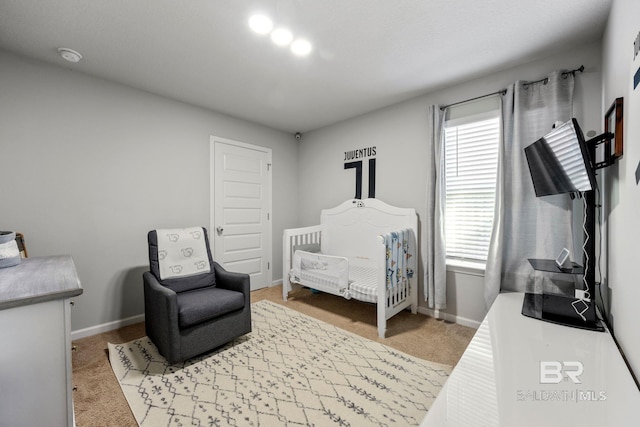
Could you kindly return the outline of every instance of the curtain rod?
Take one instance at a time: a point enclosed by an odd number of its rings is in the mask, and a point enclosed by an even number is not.
[[[583,72],[585,68],[583,64],[580,67],[569,71],[565,71],[561,73],[562,78],[565,79],[567,78],[569,74],[575,75],[576,72]],[[546,77],[544,78],[539,80],[528,82],[523,83],[523,87],[526,89],[531,85],[539,83],[547,84],[548,82],[548,78]]]
[[[581,65],[581,66],[577,68],[570,71],[563,72],[562,75],[565,79],[568,74],[573,74],[574,76],[576,72],[580,72],[581,73],[583,72],[585,68],[584,65]]]
[[[444,111],[446,108],[468,102],[499,94],[502,95],[506,94],[507,90],[508,89],[502,89],[502,90],[495,92],[483,95],[465,100],[450,104],[443,106],[440,107],[440,110]]]
[[[446,108],[468,102],[499,94],[502,95],[506,94],[507,89],[502,89],[502,90],[484,95],[472,98],[454,103],[439,107],[443,112]],[[585,68],[583,64],[581,66],[575,69],[568,71],[562,72],[562,77],[566,79],[569,74],[575,75],[576,72],[583,72]],[[545,84],[548,82],[548,78],[544,78],[536,81],[528,82],[524,83],[525,88],[530,85],[537,83],[544,82]]]

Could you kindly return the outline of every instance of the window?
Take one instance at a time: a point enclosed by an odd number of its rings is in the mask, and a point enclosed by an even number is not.
[[[493,224],[500,127],[499,99],[489,98],[448,109],[444,128],[445,176],[445,231],[446,253],[448,261],[457,260],[484,264],[486,262]]]

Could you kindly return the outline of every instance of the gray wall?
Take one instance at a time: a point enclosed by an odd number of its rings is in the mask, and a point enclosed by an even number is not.
[[[599,42],[565,53],[457,85],[309,133],[298,143],[288,134],[71,71],[0,52],[0,156],[3,160],[0,170],[0,228],[25,232],[30,256],[70,253],[74,257],[85,291],[73,312],[74,331],[142,314],[143,310],[140,275],[147,265],[146,231],[155,228],[209,223],[209,135],[214,135],[272,148],[274,168],[273,280],[281,279],[282,229],[318,223],[320,210],[353,197],[355,173],[343,169],[344,151],[377,146],[377,197],[393,205],[414,207],[424,217],[426,111],[429,104],[446,104],[500,89],[517,79],[534,80],[555,69],[585,65],[586,69],[576,80],[575,114],[585,130],[601,130],[601,79]],[[485,313],[482,277],[452,271],[447,274],[449,316],[468,323],[480,322]]]
[[[282,230],[297,223],[297,169],[290,167],[296,163],[297,143],[291,135],[123,86],[0,51],[0,228],[24,232],[30,257],[69,253],[73,256],[84,290],[72,313],[72,329],[78,330],[143,314],[141,273],[148,267],[146,232],[153,228],[198,225],[209,226],[209,156],[210,134],[271,148],[273,152],[273,278],[282,277]]]
[[[613,4],[603,42],[603,87],[602,116],[616,98],[624,96],[624,155],[616,165],[606,170],[606,183],[604,187],[605,221],[608,230],[605,244],[608,254],[603,265],[606,275],[604,293],[610,304],[610,316],[615,334],[636,376],[640,376],[640,328],[638,328],[638,305],[640,301],[640,289],[638,277],[638,271],[640,232],[640,187],[636,184],[635,175],[640,159],[640,87],[633,89],[633,76],[640,67],[640,54],[634,60],[633,49],[634,41],[640,31],[640,3],[636,0],[616,0]]]
[[[601,126],[600,106],[601,94],[600,43],[593,43],[527,65],[496,72],[486,77],[463,83],[306,134],[300,144],[298,165],[300,177],[299,192],[299,219],[302,226],[318,223],[321,209],[334,206],[354,196],[354,170],[344,170],[344,152],[365,147],[376,146],[377,169],[376,197],[393,205],[415,208],[420,218],[424,218],[426,174],[425,165],[427,128],[426,123],[427,108],[431,104],[446,104],[496,91],[517,80],[535,80],[556,69],[570,69],[585,65],[586,71],[576,77],[575,114],[585,131],[592,129],[599,130]],[[448,304],[447,317],[474,324],[481,321],[485,314],[482,277],[453,272],[447,274]],[[426,308],[421,289],[420,304]],[[363,198],[368,193],[364,185]]]

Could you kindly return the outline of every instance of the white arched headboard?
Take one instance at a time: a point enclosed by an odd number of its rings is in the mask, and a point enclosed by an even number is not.
[[[401,208],[389,205],[378,199],[369,198],[348,200],[336,207],[321,211],[321,224],[323,231],[323,239],[321,243],[323,253],[338,255],[353,259],[375,259],[376,236],[403,229],[412,229],[417,237],[417,216],[414,208]]]

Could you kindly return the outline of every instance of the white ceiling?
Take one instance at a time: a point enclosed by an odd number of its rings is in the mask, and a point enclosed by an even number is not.
[[[546,56],[600,39],[613,0],[188,0],[0,0],[0,48],[220,112],[290,132],[311,130],[371,111],[442,87]],[[299,58],[249,30],[247,20],[256,10],[270,15],[276,24],[288,26],[294,34],[306,37],[315,45],[309,57]],[[65,62],[57,53],[57,47],[67,47],[81,52],[85,59],[74,65]]]

